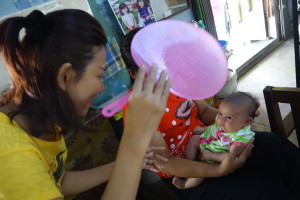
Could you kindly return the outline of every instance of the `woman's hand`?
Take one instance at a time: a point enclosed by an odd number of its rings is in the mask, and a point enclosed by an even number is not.
[[[166,71],[162,71],[160,75],[159,79],[155,85],[157,71],[157,67],[154,65],[150,70],[149,74],[145,79],[146,70],[143,65],[139,70],[139,72],[134,84],[132,92],[129,98],[129,102],[125,117],[125,123],[126,121],[125,129],[135,130],[134,133],[128,132],[126,133],[133,134],[138,137],[145,137],[147,133],[150,139],[152,134],[157,128],[160,122],[161,118],[165,112],[166,104],[171,84],[171,80],[169,79],[166,80]]]
[[[165,150],[165,147],[156,147],[152,146],[148,148],[144,157],[143,165],[143,169],[148,169],[155,172],[160,172],[163,168],[164,167],[162,163],[167,162],[168,160],[168,159],[155,153],[154,151],[160,151]],[[161,162],[157,162],[158,159]],[[155,168],[154,166],[155,164]]]
[[[246,160],[251,154],[251,150],[252,150],[254,146],[253,143],[254,139],[252,139],[248,144],[246,147],[244,147],[240,144],[235,145],[231,147],[229,152],[222,162],[220,163],[219,168],[219,172],[220,176],[222,176],[226,175],[243,166]]]

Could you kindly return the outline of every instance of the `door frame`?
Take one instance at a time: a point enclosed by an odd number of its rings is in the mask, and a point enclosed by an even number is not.
[[[281,30],[281,26],[280,15],[278,5],[280,0],[271,0],[275,4],[272,4],[274,12],[276,27],[277,38],[272,42],[258,52],[249,59],[236,70],[237,72],[238,78],[240,78],[244,75],[274,50],[280,45],[284,42],[283,34],[282,34]],[[216,37],[216,29],[211,7],[210,0],[194,0],[196,1],[192,1],[192,5],[194,14],[196,16],[196,20],[201,20],[204,22],[205,26],[210,27],[210,29],[206,30]],[[263,8],[265,13],[265,17],[266,27],[267,25],[266,16],[266,12],[265,1],[267,0],[263,0]],[[205,4],[205,6],[201,5]],[[202,16],[206,16],[206,18],[204,17]]]

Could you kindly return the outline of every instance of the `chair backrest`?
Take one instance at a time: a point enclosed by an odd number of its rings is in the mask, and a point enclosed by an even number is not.
[[[281,136],[287,138],[295,129],[296,133],[298,142],[300,149],[300,88],[278,87],[266,86],[263,91],[267,110],[268,115],[271,129],[271,131]],[[279,103],[285,103],[290,104],[291,111],[283,120],[282,118],[280,110]]]

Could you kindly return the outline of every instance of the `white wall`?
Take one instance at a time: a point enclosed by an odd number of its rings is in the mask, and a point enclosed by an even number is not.
[[[92,12],[87,2],[87,0],[61,0],[62,4],[64,8],[69,8],[80,9],[90,13],[91,15],[92,13]]]
[[[152,0],[150,1],[153,12],[154,13],[155,13],[156,20],[160,20],[160,19],[164,18],[164,14],[167,10],[168,12],[168,7],[165,1],[157,0]]]

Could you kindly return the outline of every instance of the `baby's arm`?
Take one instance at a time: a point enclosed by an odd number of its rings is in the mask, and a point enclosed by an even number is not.
[[[206,131],[208,127],[209,126],[204,127],[196,126],[193,131],[194,135],[200,135]]]
[[[203,100],[194,100],[194,102],[197,108],[197,115],[198,117],[203,123],[207,125],[211,125],[214,124],[216,117],[216,116],[218,113],[218,109],[212,107]]]

